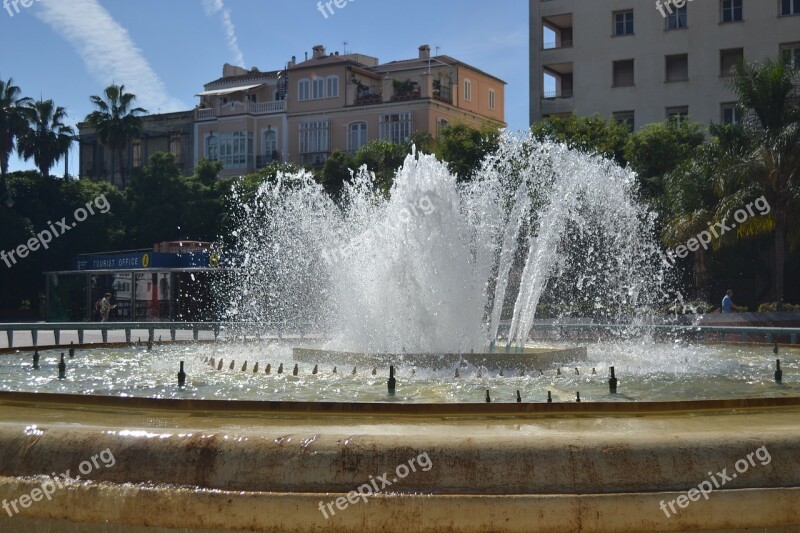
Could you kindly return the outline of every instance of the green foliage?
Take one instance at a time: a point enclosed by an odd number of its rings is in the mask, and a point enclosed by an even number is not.
[[[350,181],[352,169],[356,167],[353,158],[343,151],[337,150],[332,153],[326,160],[321,172],[320,181],[327,193],[334,199],[338,199],[345,182]]]
[[[408,153],[406,145],[396,144],[383,140],[373,140],[359,149],[354,158],[354,163],[356,168],[366,165],[369,170],[375,174],[375,186],[387,193],[391,187],[397,170],[401,167]]]
[[[629,128],[626,124],[616,121],[607,121],[598,114],[588,117],[578,117],[573,115],[563,117],[559,116],[549,117],[531,127],[533,137],[541,141],[548,140],[565,143],[569,147],[592,153],[597,153],[614,160],[622,166],[626,163],[624,152],[625,144],[630,134]]]
[[[678,124],[673,121],[664,121],[646,126],[630,136],[626,142],[624,154],[631,167],[639,176],[643,198],[658,209],[664,194],[664,175],[674,170],[681,163],[693,157],[695,151],[705,140],[701,126],[695,122]]]
[[[64,120],[68,117],[64,107],[56,107],[53,100],[30,102],[23,108],[23,114],[29,125],[17,139],[17,149],[19,156],[27,160],[32,158],[43,176],[48,177],[51,168],[64,156],[68,153],[75,133],[72,127],[65,125]]]
[[[487,124],[478,129],[472,127],[465,124],[453,124],[444,128],[439,139],[436,154],[439,159],[447,162],[451,172],[457,175],[458,181],[467,181],[471,179],[479,168],[484,158],[497,150],[499,142],[499,130],[494,126]]]

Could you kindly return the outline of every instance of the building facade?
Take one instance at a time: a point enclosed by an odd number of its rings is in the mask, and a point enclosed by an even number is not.
[[[462,123],[478,126],[487,122],[504,127],[504,81],[448,56],[431,56],[429,46],[422,45],[414,59],[381,63],[376,58],[360,54],[327,54],[323,46],[314,47],[312,57],[298,64],[294,57],[283,71],[260,72],[256,69],[249,71],[226,64],[222,78],[205,85],[199,105],[195,112],[194,162],[204,157],[219,160],[223,165],[222,176],[233,176],[253,172],[274,161],[321,165],[334,150],[353,152],[374,139],[403,142],[415,131],[429,132],[436,137],[446,124]]]
[[[687,116],[702,123],[733,123],[742,119],[729,83],[732,69],[741,58],[748,62],[775,59],[784,54],[800,66],[800,0],[662,0],[655,2],[624,0],[530,0],[530,119],[533,124],[546,116],[576,114],[584,117],[595,113],[629,123],[634,129],[672,117],[679,120]]]
[[[186,111],[142,116],[143,128],[142,136],[128,144],[123,151],[123,163],[126,176],[130,176],[131,171],[142,167],[153,153],[164,152],[173,154],[183,175],[187,176],[192,174],[195,165],[193,149],[195,111]],[[119,187],[124,187],[124,181],[119,169],[118,155],[98,142],[96,132],[90,124],[83,122],[78,125],[79,135],[79,174],[81,178],[109,181]]]

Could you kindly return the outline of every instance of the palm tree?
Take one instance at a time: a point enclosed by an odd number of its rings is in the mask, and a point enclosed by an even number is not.
[[[14,149],[16,139],[25,131],[27,124],[22,111],[22,106],[29,102],[31,98],[20,98],[21,91],[11,78],[6,82],[0,81],[0,195],[6,191],[6,175],[8,171],[9,158]]]
[[[773,295],[780,308],[784,298],[784,270],[787,229],[797,228],[800,217],[800,90],[798,79],[800,72],[783,59],[748,64],[740,63],[732,82],[740,106],[748,112],[744,125],[745,137],[738,150],[734,150],[719,172],[725,181],[737,183],[737,191],[724,197],[717,209],[718,215],[729,215],[757,196],[763,195],[771,208],[768,218],[756,217],[736,229],[740,237],[773,232]],[[789,235],[794,241],[798,235]]]
[[[89,98],[98,110],[89,114],[85,119],[95,128],[99,143],[112,150],[112,176],[114,171],[114,157],[119,158],[119,170],[122,181],[122,186],[125,187],[126,183],[123,155],[125,149],[131,140],[140,137],[142,130],[142,121],[138,114],[147,113],[145,109],[133,106],[136,96],[131,93],[126,93],[124,85],[112,84],[104,90],[105,99],[95,95]]]
[[[74,131],[72,127],[66,125],[63,120],[67,118],[67,113],[63,107],[56,107],[53,100],[34,102],[28,102],[23,111],[29,125],[25,132],[18,138],[17,149],[19,156],[27,160],[33,158],[37,167],[45,178],[50,178],[50,169],[64,156],[68,153],[74,136]]]

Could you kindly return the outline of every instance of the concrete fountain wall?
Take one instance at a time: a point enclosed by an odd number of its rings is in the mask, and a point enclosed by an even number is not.
[[[633,404],[487,404],[447,405],[282,403],[166,400],[0,393],[0,500],[14,500],[40,486],[48,473],[76,473],[78,465],[107,448],[114,454],[114,467],[98,469],[53,494],[52,500],[35,502],[12,517],[0,512],[0,530],[13,532],[46,531],[187,531],[479,531],[618,532],[711,530],[738,531],[751,527],[783,532],[800,531],[800,398]],[[674,500],[708,478],[708,472],[733,471],[735,462],[765,445],[772,460],[764,466],[759,462],[724,486],[668,518],[659,503]],[[318,507],[333,501],[386,472],[394,480],[396,467],[425,453],[431,468],[412,472],[365,502],[360,499],[326,519]]]

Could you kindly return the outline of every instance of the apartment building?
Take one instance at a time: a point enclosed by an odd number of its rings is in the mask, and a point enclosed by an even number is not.
[[[193,149],[195,111],[189,110],[177,112],[142,116],[142,135],[128,144],[123,151],[122,160],[125,173],[129,177],[132,170],[144,166],[152,153],[165,152],[173,154],[183,175],[191,175],[195,165]],[[95,128],[86,122],[78,123],[79,139],[79,177],[107,181],[119,187],[124,187],[123,179],[120,170],[119,154],[115,153],[98,142]]]
[[[548,116],[574,113],[583,116],[598,113],[608,119],[614,118],[628,123],[635,129],[671,117],[680,120],[688,116],[702,123],[732,123],[742,119],[729,83],[732,69],[740,59],[750,62],[787,55],[800,67],[800,0],[661,0],[656,2],[636,0],[530,0],[530,107],[532,124]]]
[[[504,127],[504,81],[447,55],[432,56],[428,45],[420,46],[416,58],[381,64],[377,58],[361,54],[326,53],[325,46],[318,45],[313,48],[312,56],[299,63],[294,57],[282,71],[261,72],[225,65],[222,78],[205,85],[198,95],[201,100],[195,112],[194,160],[206,157],[222,161],[224,177],[252,172],[274,161],[321,165],[332,151],[341,150],[353,153],[375,138],[402,143],[414,131],[424,131],[436,136],[446,124],[464,123],[477,126],[487,122]]]

